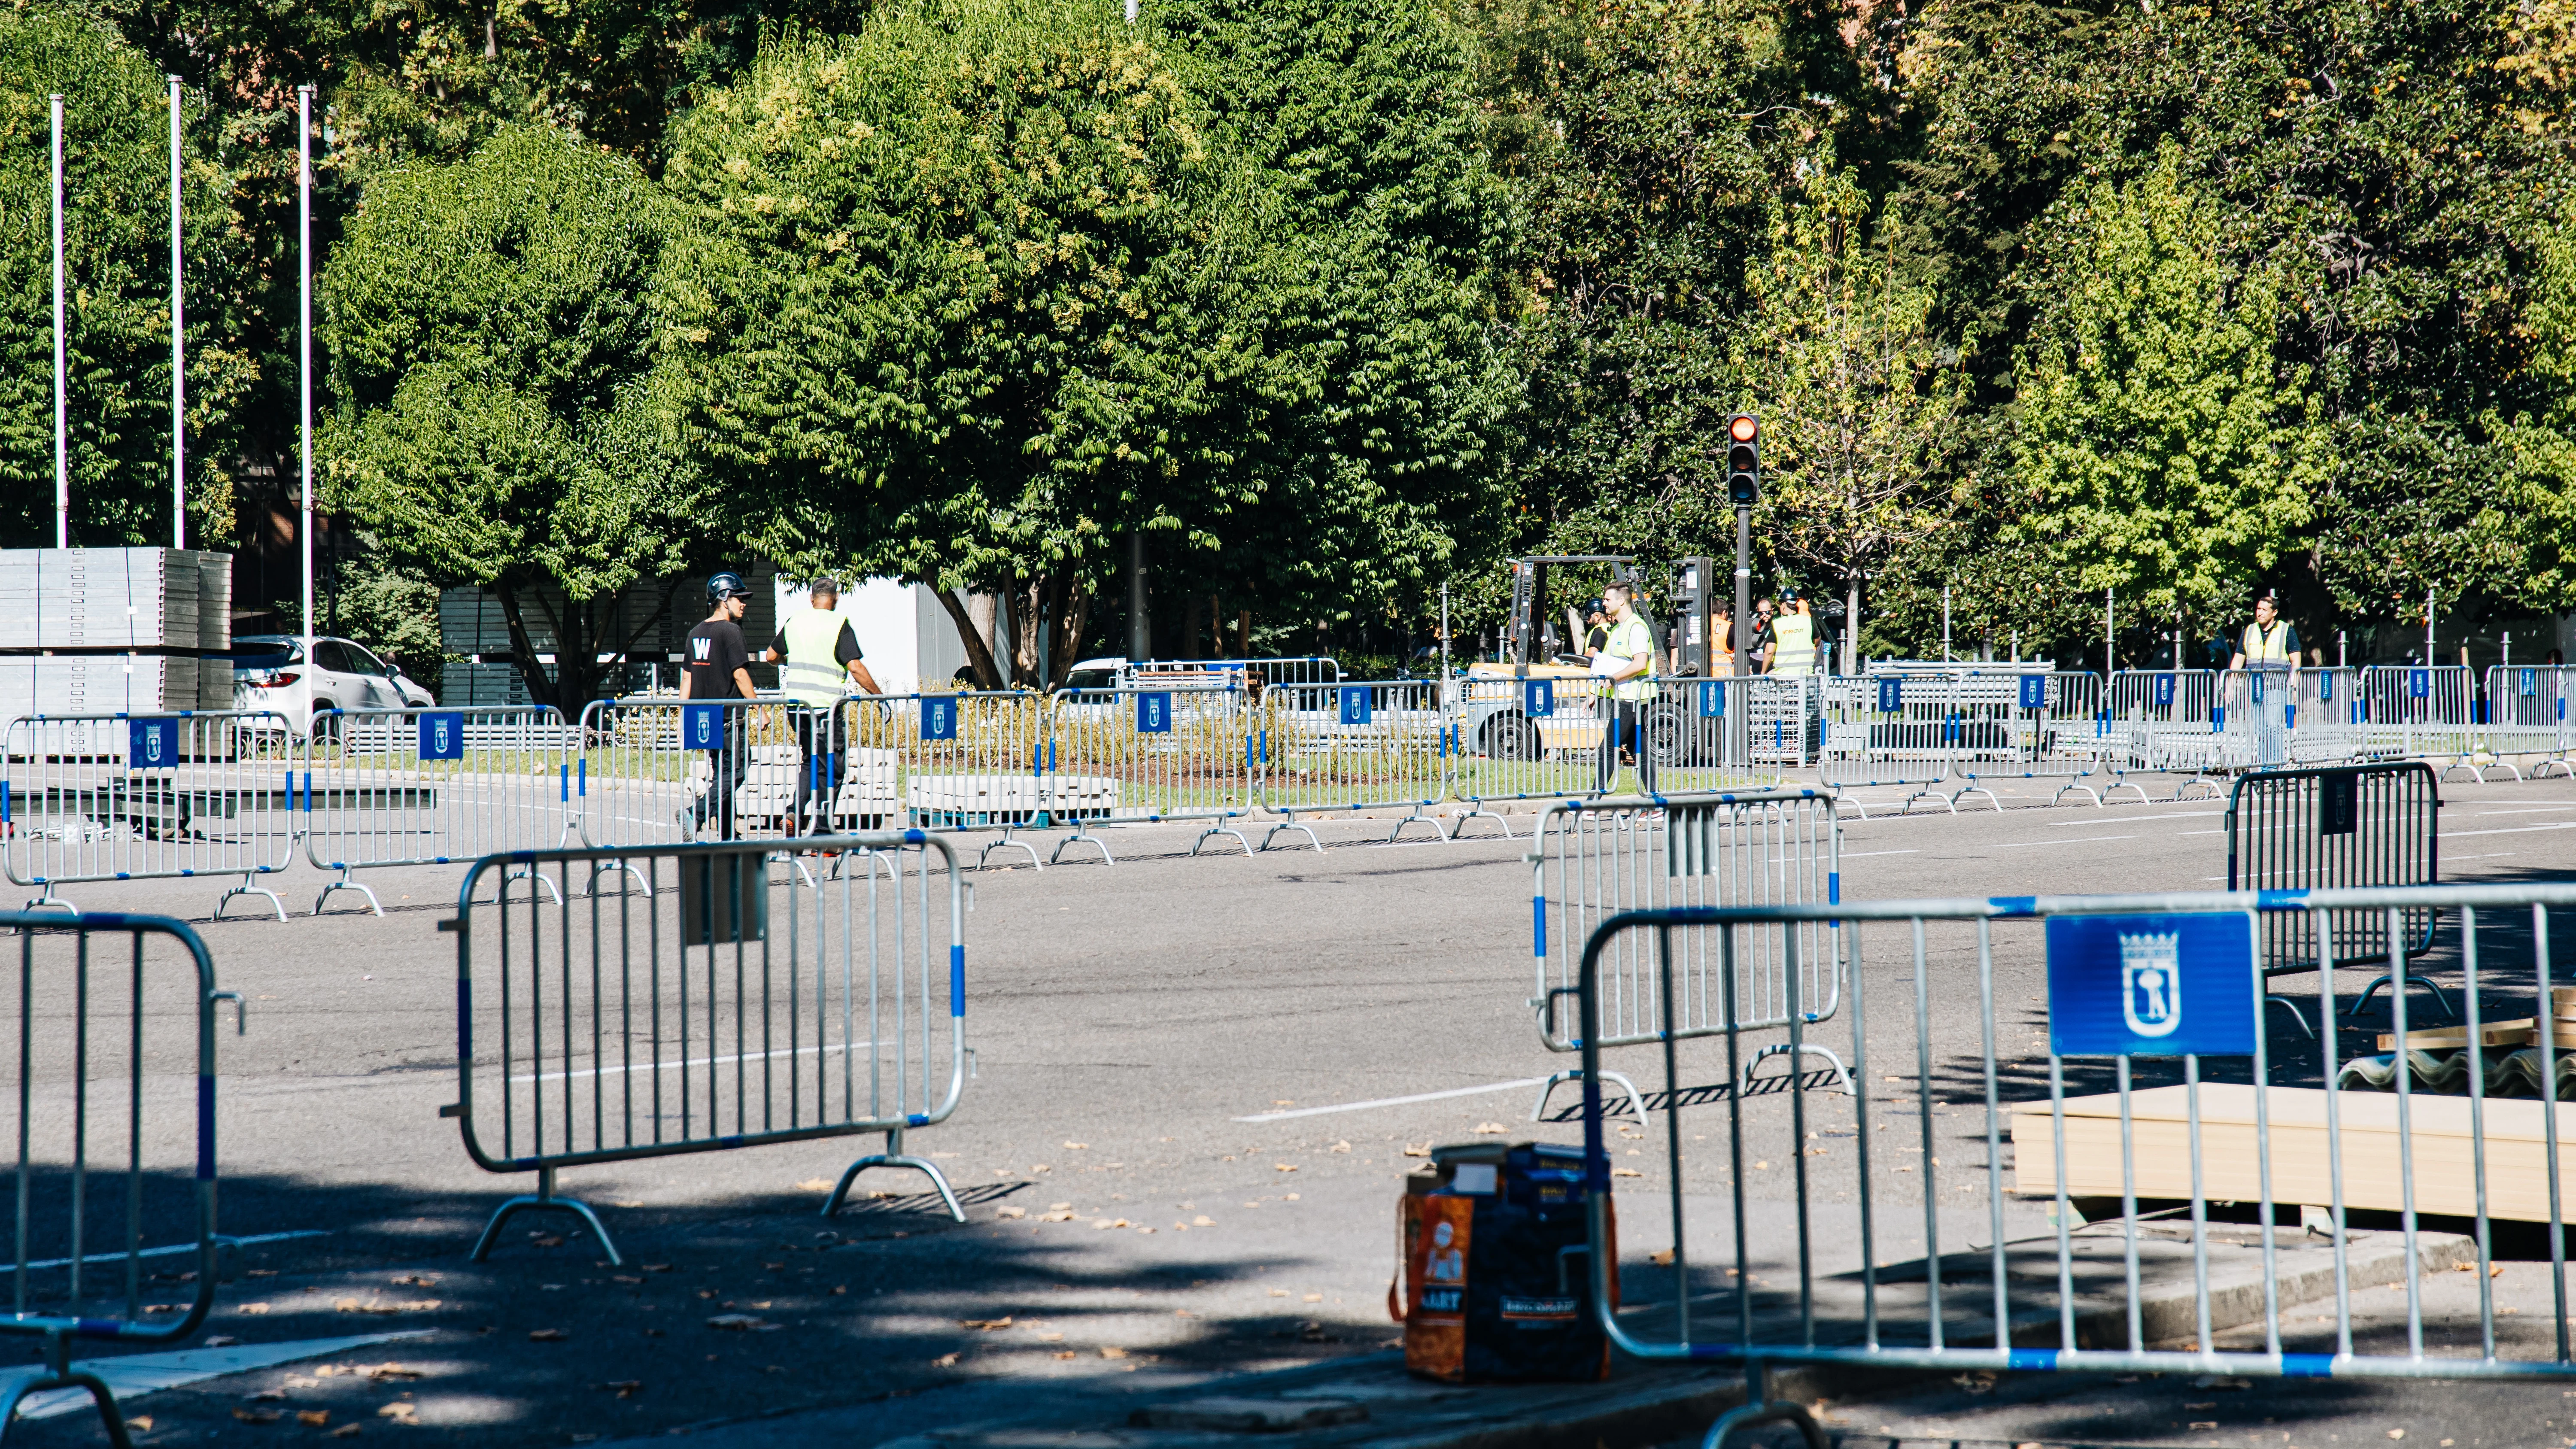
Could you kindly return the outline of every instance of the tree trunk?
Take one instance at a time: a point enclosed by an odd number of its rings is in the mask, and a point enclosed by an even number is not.
[[[930,587],[957,628],[979,687],[988,691],[1002,688],[998,667],[985,635],[979,630],[973,611],[951,591],[924,580]],[[992,606],[987,601],[984,612],[989,619]],[[916,688],[927,686],[930,681],[920,681]],[[978,598],[990,599],[989,594]]]
[[[518,662],[531,701],[541,706],[558,708],[555,686],[546,679],[527,628],[517,589],[497,582],[492,588],[503,608],[514,657]]]
[[[1861,672],[1857,650],[1860,626],[1861,576],[1855,569],[1847,575],[1847,592],[1845,626],[1844,674],[1855,675]]]
[[[1193,593],[1188,599],[1185,614],[1185,629],[1181,657],[1186,659],[1204,657],[1201,652],[1201,636],[1207,621],[1206,599]]]
[[[1064,589],[1059,645],[1053,652],[1051,685],[1061,685],[1068,679],[1073,666],[1079,660],[1091,602],[1089,587],[1068,579]]]
[[[1236,634],[1236,656],[1247,660],[1251,657],[1250,636],[1252,613],[1248,609],[1239,611]]]

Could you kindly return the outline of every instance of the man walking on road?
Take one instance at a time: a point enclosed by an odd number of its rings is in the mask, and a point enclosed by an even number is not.
[[[1644,739],[1643,724],[1657,689],[1651,679],[1656,650],[1653,631],[1633,609],[1628,585],[1613,583],[1603,598],[1611,621],[1605,647],[1593,656],[1593,673],[1609,682],[1612,698],[1596,771],[1596,788],[1606,794],[1625,753],[1632,752],[1642,794],[1655,793],[1655,764],[1650,744]]]
[[[748,607],[748,594],[740,577],[728,571],[710,576],[706,587],[712,613],[688,634],[680,694],[684,701],[755,697],[755,689],[747,668],[749,653],[739,624]],[[683,838],[692,841],[705,828],[711,808],[717,815],[719,838],[732,839],[735,832],[735,801],[748,769],[743,710],[725,710],[723,744],[710,761],[713,771],[709,791],[680,814]]]
[[[767,661],[781,664],[781,688],[791,701],[790,715],[800,753],[794,809],[801,830],[810,800],[818,789],[821,794],[809,834],[828,834],[832,803],[839,781],[839,764],[847,736],[840,705],[849,686],[873,695],[881,691],[864,662],[849,619],[837,612],[838,586],[834,579],[819,578],[810,585],[809,607],[782,623],[764,656]]]
[[[2302,644],[2295,627],[2279,619],[2276,598],[2267,592],[2255,601],[2253,622],[2244,629],[2237,650],[2228,666],[2230,670],[2296,668]]]

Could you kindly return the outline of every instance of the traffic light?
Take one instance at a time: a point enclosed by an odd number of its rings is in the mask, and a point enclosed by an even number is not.
[[[1735,414],[1729,421],[1728,485],[1731,499],[1736,506],[1749,507],[1758,502],[1760,490],[1760,468],[1759,419],[1752,414]]]

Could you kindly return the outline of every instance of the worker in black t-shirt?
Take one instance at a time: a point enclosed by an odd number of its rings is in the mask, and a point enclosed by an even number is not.
[[[755,691],[747,667],[750,657],[739,623],[747,611],[748,595],[740,576],[723,571],[708,579],[707,593],[712,613],[688,633],[681,685],[682,699],[710,700],[754,697]],[[749,765],[743,710],[726,710],[723,745],[710,762],[714,770],[710,790],[678,815],[684,840],[694,840],[706,824],[711,807],[718,818],[719,839],[732,839],[735,832],[735,801]]]

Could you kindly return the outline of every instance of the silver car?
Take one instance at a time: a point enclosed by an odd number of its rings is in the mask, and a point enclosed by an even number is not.
[[[435,707],[431,693],[355,641],[323,635],[313,639],[313,658],[308,664],[300,637],[288,635],[250,635],[236,639],[230,652],[235,675],[235,709],[245,711],[268,711],[284,716],[298,735],[305,733],[311,721],[335,709],[347,711]]]

